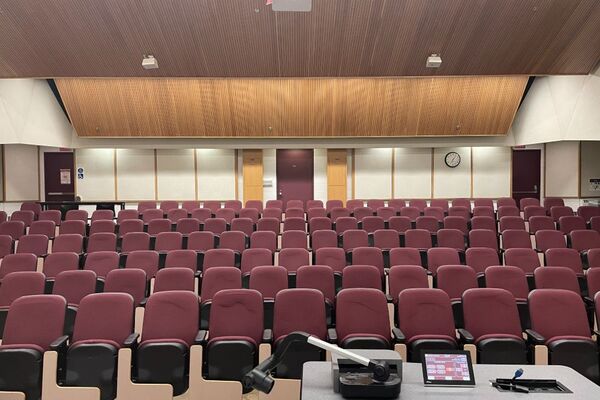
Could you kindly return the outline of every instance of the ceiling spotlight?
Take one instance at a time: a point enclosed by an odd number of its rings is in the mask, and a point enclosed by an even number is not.
[[[426,67],[429,68],[438,68],[441,66],[442,62],[441,56],[438,54],[432,54],[427,58]]]
[[[147,70],[155,69],[159,68],[157,59],[152,55],[144,55],[142,62],[142,67]]]

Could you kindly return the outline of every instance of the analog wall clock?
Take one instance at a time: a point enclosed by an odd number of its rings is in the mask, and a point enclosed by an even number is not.
[[[448,167],[452,168],[456,168],[460,163],[461,159],[460,155],[456,152],[448,152],[445,157],[445,163]]]

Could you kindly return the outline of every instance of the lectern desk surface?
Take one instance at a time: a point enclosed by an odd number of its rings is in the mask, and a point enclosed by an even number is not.
[[[438,400],[442,398],[446,400],[476,399],[495,400],[528,399],[561,400],[600,400],[600,387],[570,368],[562,366],[545,366],[527,365],[523,366],[509,365],[473,365],[476,382],[475,388],[425,387],[423,381],[421,364],[415,363],[404,363],[400,399],[409,400]],[[331,367],[330,362],[309,362],[304,365],[301,400],[338,400],[342,399],[341,395],[333,392],[332,386]],[[531,394],[501,392],[491,386],[489,381],[498,378],[512,378],[514,372],[520,367],[524,370],[523,379],[555,379],[559,381],[574,393],[568,394],[557,393],[549,394]]]

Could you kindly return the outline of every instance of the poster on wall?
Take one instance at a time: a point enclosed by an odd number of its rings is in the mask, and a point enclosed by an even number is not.
[[[60,169],[60,183],[64,185],[68,185],[71,184],[71,170],[69,169]]]
[[[600,178],[589,179],[589,190],[592,191],[600,191]]]

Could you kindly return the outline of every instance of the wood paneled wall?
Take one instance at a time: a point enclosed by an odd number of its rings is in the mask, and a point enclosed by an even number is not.
[[[600,1],[590,0],[313,0],[311,12],[273,12],[264,0],[96,0],[90,1],[70,0],[50,1],[30,0],[6,1],[0,2],[0,77],[111,77],[118,76],[141,77],[155,76],[172,77],[311,77],[461,75],[546,74],[588,74],[597,62],[600,51]],[[148,71],[141,68],[142,54],[154,54],[159,61],[160,69]],[[426,58],[432,53],[441,53],[443,63],[440,69],[425,69]]]
[[[449,77],[451,78],[311,79],[61,79],[56,81],[74,127],[80,136],[103,137],[199,136],[208,137],[337,137],[360,136],[418,136],[505,135],[510,127],[523,93],[527,81],[527,77]]]
[[[347,149],[327,149],[327,199],[336,199],[343,200],[345,204],[347,197]]]
[[[243,177],[243,188],[244,202],[248,200],[263,200],[263,177],[264,173],[263,164],[263,151],[259,149],[247,149],[243,151],[242,159],[243,159],[242,171]]]

